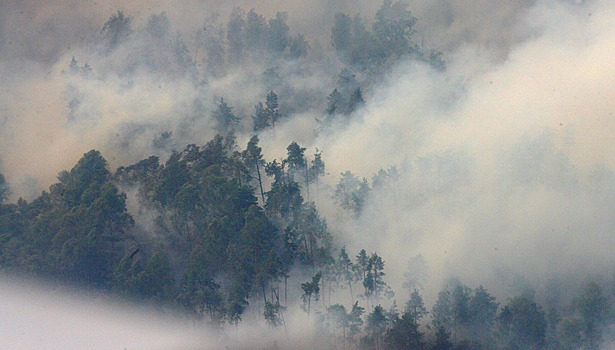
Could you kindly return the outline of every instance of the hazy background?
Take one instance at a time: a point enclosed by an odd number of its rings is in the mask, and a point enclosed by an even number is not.
[[[355,114],[351,123],[331,134],[315,136],[313,131],[342,64],[331,57],[330,32],[334,13],[340,11],[370,19],[381,4],[373,1],[322,1],[302,2],[276,1],[185,1],[180,4],[163,1],[109,1],[83,2],[3,1],[0,5],[0,168],[13,190],[12,198],[32,199],[54,182],[59,171],[70,168],[87,150],[98,148],[113,167],[129,165],[153,153],[151,141],[160,131],[173,130],[179,150],[187,143],[204,143],[215,134],[207,117],[185,127],[195,97],[211,102],[219,95],[230,101],[236,112],[248,119],[252,107],[268,90],[253,81],[263,70],[253,65],[212,80],[200,90],[186,77],[139,68],[130,70],[129,46],[102,58],[91,44],[107,18],[119,9],[133,17],[133,29],[143,25],[150,15],[165,12],[190,50],[196,48],[194,33],[216,11],[224,24],[233,5],[274,17],[276,11],[288,11],[291,33],[305,33],[312,50],[307,61],[312,73],[304,78],[288,77],[291,85],[322,92],[311,109],[291,116],[272,133],[261,135],[265,158],[284,157],[287,145],[293,140],[312,151],[322,150],[327,169],[326,183],[332,188],[346,169],[369,180],[380,168],[398,167],[401,180],[392,188],[373,192],[363,215],[356,222],[338,211],[326,195],[318,204],[330,225],[352,252],[360,248],[378,252],[386,262],[387,280],[399,293],[408,258],[422,253],[430,269],[425,300],[431,306],[443,280],[454,275],[471,286],[483,284],[501,299],[529,284],[540,292],[555,278],[608,278],[615,274],[613,252],[615,245],[615,47],[615,3],[608,0],[580,1],[555,0],[535,1],[408,1],[418,20],[416,40],[443,52],[448,70],[439,73],[419,62],[402,62],[376,84],[364,84],[366,107]],[[72,57],[91,66],[96,78],[83,79],[66,74]],[[75,90],[81,95],[77,118],[70,120],[68,102]],[[243,149],[249,134],[239,132],[238,141]],[[203,59],[197,54],[193,57],[198,66]]]

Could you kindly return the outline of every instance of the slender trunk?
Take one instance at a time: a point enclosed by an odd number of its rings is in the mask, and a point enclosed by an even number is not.
[[[309,247],[308,244],[309,244],[307,235],[304,234],[304,246],[305,252],[307,256],[310,260],[310,263],[312,268],[312,272],[314,272],[314,264],[309,251]]]
[[[318,180],[319,176],[317,174],[315,179],[316,187],[316,202],[318,205],[319,201],[319,178]]]
[[[321,286],[322,296],[322,301],[323,313],[325,309],[326,311],[325,300],[326,299],[325,297],[326,295],[325,282],[323,277],[321,280],[322,288]]]
[[[256,163],[256,167],[258,178],[260,191],[261,195],[262,203],[263,207],[265,204],[264,192],[263,188],[262,181],[259,164],[257,160]]]
[[[306,185],[307,201],[309,204],[310,200],[309,181],[309,170],[307,164],[308,164],[307,159],[306,157],[305,159],[305,171]]]
[[[332,288],[332,284],[333,283],[329,282],[328,292],[328,296],[329,300],[328,306],[331,306],[331,298]]]
[[[265,306],[267,302],[266,295],[265,285],[263,281],[262,286],[262,291],[265,304],[264,304]]]
[[[352,283],[353,282],[349,281],[348,282],[351,298],[352,303],[354,306],[354,300],[352,288]]]
[[[311,294],[308,298],[308,310],[307,315],[308,319],[307,326],[307,330],[308,340],[310,337],[310,319],[311,301]]]
[[[285,303],[284,303],[286,308],[288,304],[287,303],[287,290],[288,282],[287,284],[288,276],[286,275],[284,275],[285,287],[285,294],[284,299]]]

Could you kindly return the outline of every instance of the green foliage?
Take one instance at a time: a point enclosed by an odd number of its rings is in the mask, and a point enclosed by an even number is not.
[[[147,259],[141,259],[141,248],[137,248],[122,259],[117,266],[114,275],[114,291],[120,295],[138,300],[147,300],[158,303],[167,302],[174,293],[175,286],[170,264],[167,257],[162,253],[156,252]]]
[[[59,177],[60,182],[51,186],[50,191],[29,204],[22,200],[17,207],[3,207],[4,215],[0,215],[0,220],[4,221],[2,232],[3,243],[2,260],[18,269],[33,273],[43,273],[62,278],[75,283],[106,288],[111,288],[114,268],[121,259],[122,242],[128,238],[127,231],[133,226],[133,221],[126,209],[126,195],[119,192],[118,188],[110,182],[111,177],[105,160],[98,151],[93,150],[83,155],[70,172],[62,172]]]
[[[341,13],[335,14],[331,35],[331,42],[339,57],[345,62],[360,70],[372,73],[377,73],[397,62],[404,57],[412,57],[426,62],[436,69],[441,70],[445,69],[445,63],[440,52],[433,50],[427,52],[414,41],[415,28],[417,20],[408,9],[408,3],[400,1],[385,0],[377,12],[372,27],[372,31],[368,30],[359,16],[352,18],[348,15]]]
[[[451,350],[453,349],[453,345],[451,341],[450,340],[450,333],[445,330],[447,329],[443,326],[438,326],[435,335],[435,343],[431,350]]]
[[[401,317],[397,316],[394,317],[391,322],[392,323],[391,327],[387,329],[384,340],[388,349],[423,349],[423,334],[419,330],[419,326],[416,314],[411,310],[407,310]]]
[[[355,335],[359,334],[361,331],[361,327],[363,324],[362,316],[364,312],[364,308],[359,306],[357,301],[355,302],[348,316],[349,320],[349,337],[351,338]]]
[[[599,349],[602,339],[602,334],[606,325],[607,318],[610,312],[610,305],[602,290],[601,286],[595,282],[591,282],[586,285],[581,295],[573,300],[572,306],[580,322],[580,327],[584,346],[588,349]]]
[[[246,27],[245,12],[240,8],[235,7],[231,12],[227,26],[226,35],[228,46],[229,54],[228,56],[231,63],[235,63],[240,62],[243,58],[244,52],[246,45],[243,33]]]
[[[220,285],[215,282],[207,273],[199,269],[195,269],[185,273],[182,278],[180,284],[178,298],[178,302],[186,310],[201,318],[208,316],[211,324],[218,325],[223,321],[226,311],[224,308],[223,296],[220,290]],[[228,314],[232,313],[229,309]]]
[[[452,298],[450,290],[447,284],[438,294],[438,297],[434,305],[433,305],[431,313],[433,318],[433,324],[434,328],[444,327],[446,329],[451,329],[453,322],[453,313]]]
[[[325,115],[328,117],[325,119],[325,123],[330,123],[330,121],[343,107],[343,98],[336,87],[327,98],[327,106],[325,110]]]
[[[295,36],[290,38],[288,46],[289,50],[288,54],[290,58],[295,59],[306,57],[308,53],[309,45],[303,34],[298,34]]]
[[[335,262],[334,271],[337,276],[338,284],[341,286],[347,285],[350,293],[351,299],[354,303],[354,296],[352,290],[352,285],[357,279],[357,275],[355,274],[355,270],[354,265],[347,252],[346,247],[342,247]]]
[[[546,320],[544,312],[540,306],[526,297],[518,296],[511,299],[501,312],[497,319],[498,323],[497,328],[497,336],[499,343],[503,345],[505,349],[537,349],[545,347]]]
[[[321,292],[320,285],[322,277],[322,273],[318,272],[312,277],[311,281],[305,282],[301,284],[301,290],[304,292],[301,296],[302,301],[301,308],[304,312],[306,312],[309,320],[310,315],[312,307],[312,300],[318,301]]]
[[[123,11],[118,11],[117,13],[112,15],[104,25],[100,33],[103,46],[106,51],[109,52],[115,49],[120,44],[126,40],[132,32],[131,25],[132,17],[124,15]]]
[[[322,159],[322,151],[317,150],[316,148],[316,153],[314,154],[314,158],[311,162],[311,165],[309,170],[310,178],[317,182],[318,182],[318,178],[324,176],[325,174],[325,164],[323,160]]]
[[[415,44],[412,41],[412,37],[415,31],[414,28],[417,20],[407,8],[408,4],[402,1],[398,1],[394,3],[390,0],[385,0],[383,4],[376,14],[376,20],[373,25],[376,40],[385,57],[398,57],[403,55],[410,54],[417,49]]]
[[[293,181],[295,174],[306,174],[305,170],[307,165],[305,159],[304,153],[307,148],[301,147],[294,141],[287,147],[287,157],[285,161],[288,166],[288,173]]]
[[[389,319],[385,310],[381,305],[377,305],[369,315],[368,313],[366,327],[365,329],[367,334],[362,340],[363,347],[369,347],[377,349],[382,349],[383,342],[388,326]]]
[[[262,203],[265,203],[265,199],[263,187],[262,172],[264,172],[265,166],[265,160],[263,159],[262,150],[258,145],[259,139],[257,135],[253,135],[249,141],[246,148],[242,153],[242,158],[244,159],[247,172],[250,181],[255,182],[256,180],[259,188],[262,201]]]
[[[347,332],[350,325],[350,317],[346,309],[343,305],[339,304],[334,304],[327,308],[326,318],[330,328],[332,328],[335,337],[337,331],[341,334],[339,336],[345,344],[347,337]]]
[[[370,186],[365,178],[361,181],[349,171],[347,171],[341,174],[340,182],[336,185],[334,198],[340,207],[351,212],[355,218],[361,215],[370,191]]]
[[[253,121],[253,128],[254,132],[258,132],[270,128],[275,128],[275,124],[281,117],[281,113],[279,112],[279,108],[278,95],[274,91],[270,91],[266,97],[265,104],[258,102],[255,106],[255,113],[252,117]]]
[[[487,338],[491,332],[495,321],[498,307],[498,303],[495,302],[495,297],[491,296],[481,285],[479,288],[475,289],[473,294],[468,304],[468,308],[470,316],[470,322],[469,327],[472,338],[478,340]]]
[[[416,323],[417,323],[424,317],[428,314],[428,312],[424,305],[423,299],[418,291],[416,289],[411,293],[410,298],[406,304],[405,311],[409,317],[413,318]]]
[[[289,28],[286,22],[288,18],[288,14],[284,12],[277,12],[275,18],[269,19],[268,27],[266,32],[267,42],[267,46],[270,52],[277,55],[281,55],[284,52],[288,45],[290,40],[289,34]]]
[[[221,98],[218,105],[216,110],[214,111],[212,115],[214,119],[217,123],[218,129],[221,133],[227,134],[233,132],[235,128],[239,123],[239,118],[233,114],[232,109],[226,102],[223,98]]]
[[[264,310],[264,318],[268,324],[272,327],[277,327],[283,324],[283,320],[281,316],[282,307],[279,303],[275,302],[265,301]]]
[[[334,24],[332,28],[331,43],[337,52],[341,55],[347,55],[352,46],[353,37],[352,26],[352,18],[348,15],[341,13],[336,13],[334,16]]]

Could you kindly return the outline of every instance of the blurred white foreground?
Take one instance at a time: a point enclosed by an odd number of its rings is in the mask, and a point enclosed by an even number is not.
[[[0,276],[0,349],[26,349],[30,350],[43,349],[118,349],[122,350],[143,349],[205,349],[215,346],[215,342],[207,341],[204,330],[169,316],[164,316],[154,311],[111,302],[102,297],[80,296],[66,288],[51,287]]]

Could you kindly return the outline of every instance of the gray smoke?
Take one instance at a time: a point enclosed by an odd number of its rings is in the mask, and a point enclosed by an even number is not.
[[[553,279],[570,277],[578,279],[612,273],[615,221],[615,69],[615,3],[608,0],[573,1],[555,0],[497,1],[413,0],[409,7],[419,20],[416,37],[426,45],[443,51],[448,69],[442,73],[416,61],[401,62],[379,82],[365,86],[367,105],[352,116],[352,121],[331,133],[315,135],[313,131],[342,65],[331,57],[330,30],[333,14],[339,11],[371,18],[380,4],[369,1],[323,1],[311,2],[188,1],[180,5],[159,1],[136,2],[98,1],[96,5],[75,1],[66,3],[6,1],[0,5],[0,80],[4,88],[0,98],[0,159],[14,197],[32,198],[53,183],[58,172],[71,167],[88,149],[99,148],[114,167],[131,164],[151,154],[169,152],[155,148],[151,141],[167,130],[172,132],[174,145],[180,148],[189,143],[204,143],[215,134],[210,114],[217,98],[224,97],[247,122],[256,102],[263,99],[268,90],[262,83],[263,66],[258,62],[209,81],[197,90],[189,72],[180,72],[181,66],[168,65],[168,72],[148,69],[133,52],[147,52],[146,37],[127,43],[103,59],[91,44],[110,15],[121,9],[133,17],[133,29],[143,28],[152,14],[166,13],[175,32],[192,53],[197,48],[195,33],[217,11],[223,26],[234,5],[272,16],[278,11],[287,11],[292,33],[304,32],[318,55],[308,58],[309,76],[293,76],[294,63],[280,64],[278,71],[288,86],[302,91],[314,105],[292,115],[273,132],[260,135],[264,154],[269,159],[284,157],[287,145],[293,140],[310,150],[321,149],[327,168],[326,186],[333,188],[345,170],[369,179],[380,170],[395,166],[400,173],[398,182],[372,192],[362,216],[356,221],[336,207],[324,190],[318,205],[334,231],[353,253],[362,248],[380,253],[386,262],[387,281],[398,291],[398,304],[405,302],[401,286],[408,259],[421,253],[429,268],[429,283],[425,286],[426,304],[430,306],[446,278],[457,277],[470,286],[484,285],[503,301],[525,283],[542,292]],[[73,56],[92,67],[92,76],[71,75],[68,68]],[[249,133],[249,123],[237,134],[240,147],[245,145]],[[203,64],[202,51],[193,57],[198,66]],[[195,99],[203,103],[200,109],[194,106]]]

